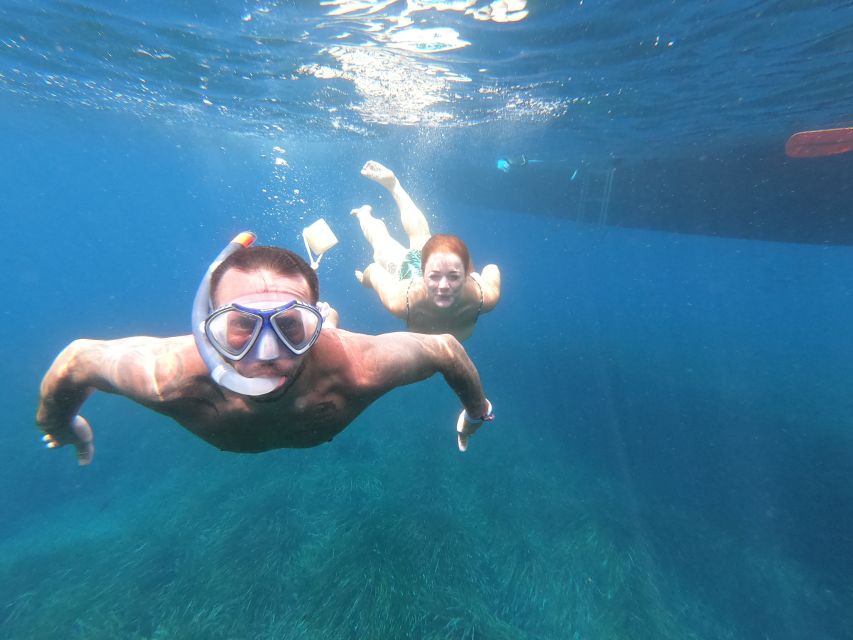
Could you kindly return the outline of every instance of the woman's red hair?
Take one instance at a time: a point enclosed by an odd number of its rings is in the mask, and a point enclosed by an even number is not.
[[[432,254],[439,252],[452,253],[459,257],[466,269],[466,276],[475,270],[474,269],[467,246],[460,238],[454,235],[436,234],[431,237],[423,246],[421,254],[421,265],[423,270]]]

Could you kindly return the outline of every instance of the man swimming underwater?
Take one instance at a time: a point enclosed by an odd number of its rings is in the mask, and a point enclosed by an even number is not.
[[[423,380],[439,371],[465,406],[457,421],[458,449],[466,451],[469,437],[492,416],[491,405],[484,396],[477,370],[457,340],[451,336],[396,333],[372,336],[345,331],[324,323],[318,306],[319,286],[316,274],[297,254],[275,247],[252,246],[253,234],[239,234],[210,266],[195,297],[192,335],[166,338],[136,337],[107,341],[76,340],[61,352],[43,379],[36,421],[49,448],[74,445],[80,465],[91,463],[94,452],[92,428],[78,412],[87,397],[96,390],[122,395],[171,418],[202,439],[224,451],[257,452],[286,447],[312,447],[331,440],[373,402],[393,388]]]

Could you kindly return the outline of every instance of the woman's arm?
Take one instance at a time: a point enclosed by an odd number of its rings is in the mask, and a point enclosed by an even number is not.
[[[485,266],[480,274],[472,273],[472,277],[479,283],[482,289],[483,299],[483,306],[480,313],[485,313],[494,309],[500,300],[501,278],[499,269],[495,264],[490,264]]]

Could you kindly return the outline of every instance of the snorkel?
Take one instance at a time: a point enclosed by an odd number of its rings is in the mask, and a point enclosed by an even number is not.
[[[237,393],[250,396],[261,396],[273,391],[282,384],[283,377],[246,377],[239,374],[212,346],[205,332],[205,322],[212,309],[210,286],[211,275],[226,258],[239,249],[249,247],[257,238],[252,232],[242,232],[235,237],[220,253],[209,266],[199,286],[194,301],[192,315],[192,329],[197,349],[208,369],[211,377],[218,385]]]

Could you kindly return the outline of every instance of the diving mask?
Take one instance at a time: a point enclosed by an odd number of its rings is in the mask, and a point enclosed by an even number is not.
[[[221,356],[233,361],[240,361],[252,350],[264,331],[272,331],[281,343],[295,355],[302,355],[316,342],[322,327],[322,317],[320,311],[312,306],[297,300],[281,305],[277,302],[265,302],[253,303],[251,307],[233,302],[211,313],[204,324],[205,334],[212,345]]]

